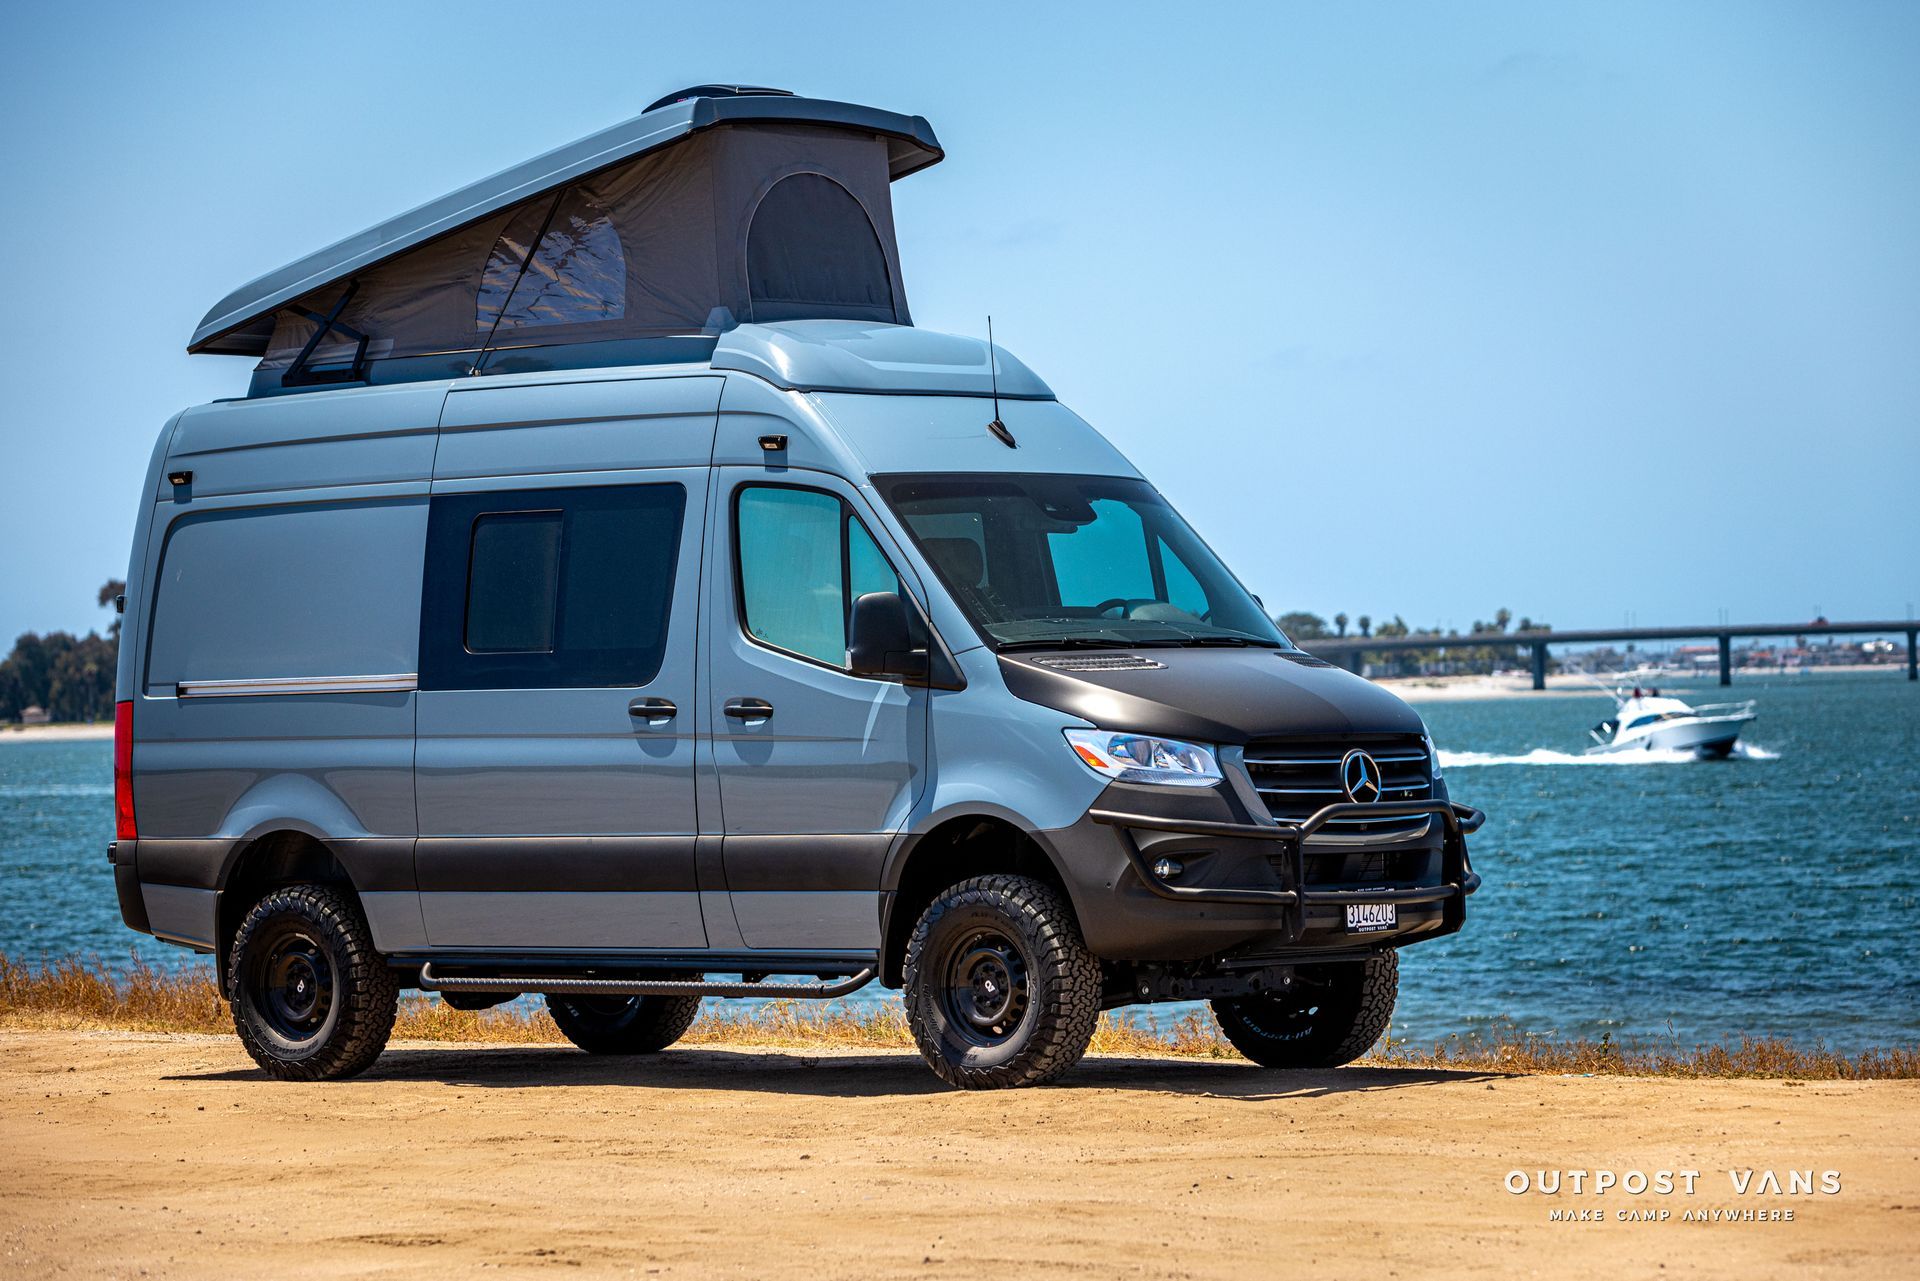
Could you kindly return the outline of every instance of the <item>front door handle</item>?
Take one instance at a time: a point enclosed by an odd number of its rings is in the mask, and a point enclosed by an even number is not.
[[[670,700],[654,697],[637,697],[630,701],[627,708],[629,716],[636,719],[643,719],[650,725],[664,724],[677,716],[677,706]]]
[[[756,698],[735,698],[727,701],[723,706],[724,714],[728,717],[750,723],[767,720],[773,713],[773,707],[768,701]]]

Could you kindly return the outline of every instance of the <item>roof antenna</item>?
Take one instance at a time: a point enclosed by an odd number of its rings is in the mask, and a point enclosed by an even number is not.
[[[990,314],[986,320],[989,333],[989,358],[994,408],[994,418],[988,425],[989,431],[999,440],[1009,448],[1017,448],[1017,441],[1010,430],[1001,419],[997,387],[997,355],[993,338],[992,319]]]

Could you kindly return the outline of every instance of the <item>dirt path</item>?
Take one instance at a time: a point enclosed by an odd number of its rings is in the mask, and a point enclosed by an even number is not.
[[[948,1093],[910,1056],[684,1049],[650,1060],[597,1060],[563,1049],[396,1045],[366,1078],[339,1086],[276,1085],[256,1073],[230,1038],[0,1031],[0,1276],[409,1277],[552,1275],[889,1277],[1458,1275],[1478,1267],[1500,1276],[1913,1276],[1920,1261],[1920,1082],[1834,1083],[1537,1077],[1376,1069],[1286,1075],[1209,1062],[1089,1059],[1059,1087],[988,1095]],[[1510,1169],[1701,1170],[1696,1196],[1514,1196],[1502,1187]],[[1840,1170],[1838,1196],[1733,1195],[1727,1169]],[[1682,1211],[1793,1209],[1793,1222],[1681,1223]],[[1604,1210],[1601,1223],[1551,1223],[1553,1208]],[[1621,1223],[1611,1216],[1624,1209],[1670,1210],[1668,1222]]]

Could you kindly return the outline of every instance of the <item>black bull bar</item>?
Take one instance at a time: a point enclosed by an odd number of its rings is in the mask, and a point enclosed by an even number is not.
[[[1304,933],[1306,907],[1355,903],[1425,903],[1464,898],[1478,890],[1482,879],[1470,868],[1464,837],[1478,830],[1486,820],[1484,812],[1462,804],[1440,801],[1331,803],[1301,821],[1257,824],[1186,820],[1097,809],[1088,814],[1093,821],[1115,828],[1127,858],[1144,886],[1156,896],[1178,902],[1272,906],[1285,909],[1291,937]],[[1306,844],[1329,823],[1338,819],[1383,819],[1423,815],[1440,819],[1445,827],[1441,881],[1438,885],[1376,890],[1311,890],[1306,888]],[[1186,836],[1259,840],[1283,845],[1289,888],[1174,886],[1155,874],[1133,835],[1135,830],[1166,832]]]

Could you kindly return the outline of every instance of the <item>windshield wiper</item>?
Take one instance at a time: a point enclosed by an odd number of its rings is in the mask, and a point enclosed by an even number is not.
[[[1194,635],[1176,643],[1185,646],[1252,647],[1281,648],[1277,643],[1259,638],[1234,635]]]
[[[1149,641],[1143,642],[1112,638],[1077,636],[1064,636],[1048,638],[1033,638],[999,642],[994,646],[997,652],[1028,649],[1117,648],[1134,648],[1142,645],[1165,644],[1165,641]]]

